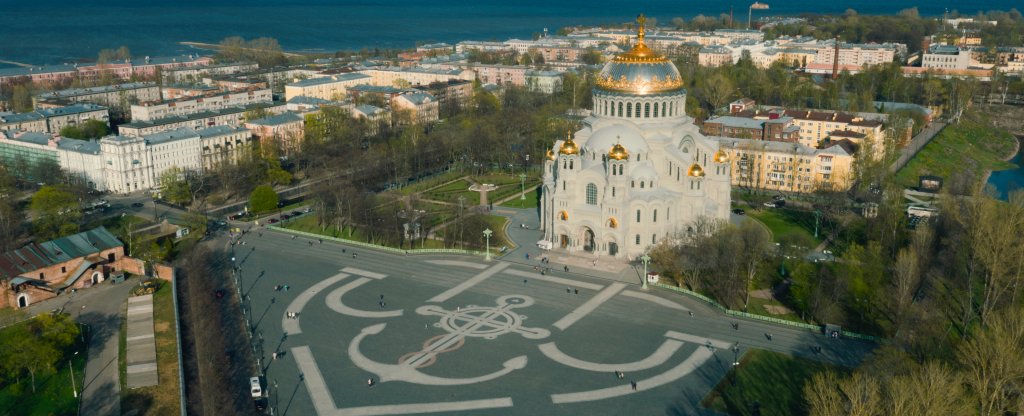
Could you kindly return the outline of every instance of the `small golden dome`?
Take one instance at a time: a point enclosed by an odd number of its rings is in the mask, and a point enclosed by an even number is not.
[[[725,163],[728,161],[728,157],[727,153],[722,150],[718,150],[714,155],[714,161],[717,163]]]
[[[550,160],[555,160],[556,156],[553,150],[549,149],[546,153],[546,157]]]
[[[579,150],[577,145],[574,141],[572,137],[571,130],[567,135],[566,141],[564,141],[559,150],[559,154],[569,155],[578,154]]]
[[[629,155],[628,151],[620,144],[616,143],[610,150],[608,154],[608,158],[615,160],[621,160],[628,159]]]
[[[697,163],[693,163],[688,170],[687,175],[691,177],[704,177],[705,175],[704,169]]]

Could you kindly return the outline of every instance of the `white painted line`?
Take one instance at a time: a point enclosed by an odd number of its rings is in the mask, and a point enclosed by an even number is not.
[[[575,287],[597,291],[603,289],[603,285],[588,283],[580,281],[541,274],[532,272],[511,269],[504,272],[507,273],[506,274],[555,283],[559,285]]]
[[[552,403],[559,404],[592,401],[622,396],[641,391],[652,389],[674,381],[690,373],[710,358],[713,352],[705,348],[699,348],[680,364],[670,370],[651,378],[637,381],[637,390],[633,391],[629,383],[614,387],[589,391],[551,395]]]
[[[510,397],[502,398],[449,402],[418,403],[414,404],[388,405],[371,406],[340,409],[333,415],[342,416],[366,416],[429,413],[465,411],[485,409],[508,408],[513,407],[513,403]]]
[[[700,337],[684,333],[673,331],[666,331],[665,337],[688,342],[704,346],[710,342],[711,345],[717,348],[721,348],[725,349],[729,348],[734,344],[727,342],[708,338]]]
[[[649,369],[664,364],[684,343],[678,340],[666,339],[655,352],[642,360],[629,363],[611,364],[588,362],[568,355],[559,350],[554,342],[547,343],[539,345],[541,352],[550,359],[561,364],[584,370],[598,372],[631,371],[639,371]]]
[[[501,262],[452,288],[428,300],[428,302],[443,302],[476,285],[480,283],[509,266],[509,263]]]
[[[149,363],[135,364],[126,366],[126,373],[138,373],[150,371],[157,371],[157,362],[151,362]]]
[[[475,263],[463,261],[451,260],[428,260],[427,263],[439,265],[464,267],[482,270],[486,269],[488,266],[484,264]]]
[[[608,300],[624,289],[626,285],[618,282],[610,285],[600,292],[595,296],[552,325],[557,328],[564,330],[594,310]]]
[[[144,339],[150,338],[154,338],[154,334],[150,334],[146,335],[142,335],[130,337],[127,337],[126,340],[128,342]]]
[[[300,372],[303,376],[306,387],[315,409],[318,415],[325,416],[336,414],[337,409],[332,396],[326,385],[319,368],[308,346],[292,347],[291,352]]]
[[[326,297],[326,303],[329,308],[341,314],[346,315],[363,318],[381,318],[398,317],[403,315],[403,310],[381,311],[368,311],[351,308],[342,302],[342,297],[347,293],[370,281],[368,278],[361,277],[330,292]]]
[[[683,311],[688,311],[690,310],[676,303],[651,294],[629,290],[623,292],[623,295],[659,304],[668,308]]]
[[[357,275],[371,278],[379,280],[387,277],[387,275],[373,272],[367,271],[361,269],[350,267],[346,267],[341,270],[343,272]]]
[[[149,295],[143,295],[130,297],[128,298],[128,302],[129,304],[142,302],[152,302],[152,294],[147,294]]]
[[[348,274],[340,273],[332,277],[323,280],[314,285],[297,296],[288,306],[285,314],[282,318],[282,328],[284,332],[290,335],[301,334],[302,332],[299,323],[299,319],[292,319],[287,317],[287,312],[301,312],[309,301],[319,292],[348,277]]]

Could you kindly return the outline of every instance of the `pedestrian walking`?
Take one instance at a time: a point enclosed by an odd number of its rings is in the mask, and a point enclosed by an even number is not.
[[[523,282],[524,285],[528,284],[527,283],[527,279],[524,279]]]
[[[692,311],[688,311],[689,316],[691,317],[695,316],[694,315]]]
[[[530,253],[525,253],[525,259],[529,260],[530,255],[528,254]]]
[[[374,379],[372,377],[368,379],[367,382],[368,387],[374,387],[375,383]]]
[[[737,322],[732,322],[731,324],[734,330],[738,330],[738,326],[739,326]]]
[[[567,287],[566,289],[566,293],[568,294],[571,293],[571,288]]]
[[[356,254],[354,251],[352,254],[352,258],[354,259],[356,258]]]
[[[637,383],[634,381],[629,382],[631,383],[632,390],[635,391],[637,390]]]
[[[569,271],[569,269],[567,265],[565,267],[564,265],[564,270],[567,274]]]
[[[771,341],[772,339],[772,335],[770,333],[766,333],[764,334],[767,340]]]
[[[574,289],[574,294],[576,295],[580,294],[579,293],[578,289]]]

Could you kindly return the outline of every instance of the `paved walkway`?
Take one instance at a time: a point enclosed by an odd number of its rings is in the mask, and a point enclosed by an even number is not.
[[[128,299],[127,311],[126,358],[126,387],[135,388],[157,385],[158,381],[153,318],[153,294],[139,296],[135,296]]]

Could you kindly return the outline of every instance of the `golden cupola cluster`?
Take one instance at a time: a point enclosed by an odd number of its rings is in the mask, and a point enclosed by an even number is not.
[[[714,155],[713,158],[716,163],[725,163],[728,161],[728,157],[727,153],[722,150],[718,150]]]
[[[616,143],[610,150],[608,154],[608,157],[613,160],[623,160],[628,159],[629,155],[628,151],[620,143]]]
[[[701,165],[697,163],[693,163],[689,168],[686,174],[691,177],[696,177],[698,178],[706,176],[704,170]]]
[[[612,91],[643,95],[674,91],[682,89],[684,85],[680,74],[674,64],[668,59],[649,48],[645,43],[645,26],[646,18],[641,14],[637,20],[638,24],[637,41],[631,50],[616,57],[605,65],[598,76],[596,83],[599,88]]]
[[[578,154],[579,150],[578,146],[574,141],[570,132],[567,137],[566,141],[560,146],[559,153],[565,155],[571,155]]]
[[[546,157],[550,160],[555,160],[556,156],[553,150],[549,149],[548,149],[546,153]]]

